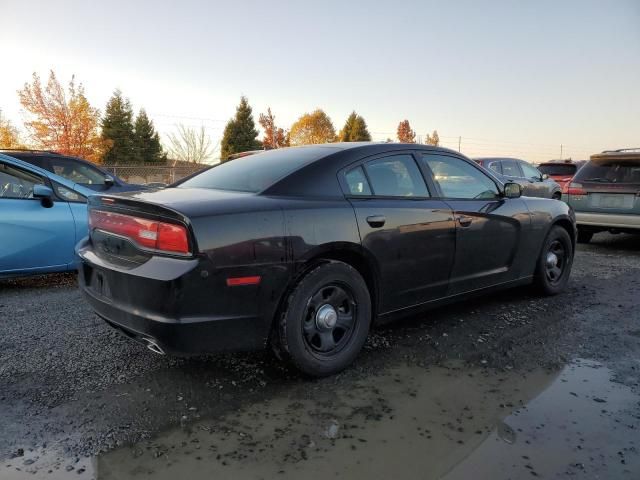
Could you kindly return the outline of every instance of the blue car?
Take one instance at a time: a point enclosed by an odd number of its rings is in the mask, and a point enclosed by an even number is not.
[[[75,244],[88,234],[87,197],[95,192],[90,189],[46,170],[0,153],[0,278],[14,277],[26,275],[75,270],[74,251]]]

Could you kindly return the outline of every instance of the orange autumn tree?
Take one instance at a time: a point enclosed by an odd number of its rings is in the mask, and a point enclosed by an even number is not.
[[[18,93],[21,105],[30,117],[24,124],[37,148],[56,151],[63,154],[81,157],[96,162],[100,161],[106,144],[100,137],[98,129],[100,116],[99,110],[91,106],[86,98],[82,84],[76,84],[73,75],[66,90],[60,83],[52,69],[46,87],[43,86],[38,75],[33,73],[32,83],[25,83],[24,87]]]
[[[0,148],[10,149],[11,148],[22,148],[23,146],[20,140],[19,132],[18,131],[9,120],[4,118],[0,109]]]
[[[399,123],[397,130],[397,137],[399,142],[404,143],[415,143],[415,135],[416,137],[415,131],[412,130],[410,124],[408,120],[404,120]]]
[[[268,107],[267,114],[260,114],[259,118],[259,122],[264,131],[264,136],[262,142],[263,148],[268,149],[275,149],[289,146],[289,134],[282,128],[277,127],[275,123],[275,115],[272,114],[270,107]]]

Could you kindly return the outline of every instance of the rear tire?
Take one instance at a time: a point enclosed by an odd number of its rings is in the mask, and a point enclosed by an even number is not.
[[[552,199],[559,200],[561,200],[562,194],[559,192],[557,192],[552,195]]]
[[[594,232],[587,230],[579,228],[578,229],[577,242],[579,243],[583,243],[585,244],[590,242],[594,234]]]
[[[365,343],[370,327],[372,314],[370,293],[364,280],[357,270],[345,263],[336,261],[329,261],[314,268],[303,277],[288,296],[278,322],[274,348],[279,356],[305,374],[316,377],[321,377],[338,373],[353,362]]]
[[[569,278],[573,261],[573,246],[568,232],[563,228],[559,226],[553,226],[545,240],[544,244],[537,262],[535,276],[535,284],[544,295],[555,295],[561,293],[566,288]]]

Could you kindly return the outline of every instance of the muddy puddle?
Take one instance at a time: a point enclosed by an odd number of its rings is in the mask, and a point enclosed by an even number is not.
[[[611,381],[612,372],[594,362],[578,361],[558,372],[532,371],[526,373],[511,371],[497,373],[488,369],[470,369],[457,364],[432,368],[406,367],[391,369],[356,383],[346,390],[341,382],[311,382],[298,384],[279,394],[217,419],[202,420],[172,429],[148,441],[112,451],[91,460],[71,461],[27,451],[23,457],[4,461],[1,479],[44,478],[152,479],[200,478],[266,479],[271,478],[320,479],[335,478],[405,478],[488,479],[566,476],[601,478],[638,478],[640,429],[638,397],[627,388]]]

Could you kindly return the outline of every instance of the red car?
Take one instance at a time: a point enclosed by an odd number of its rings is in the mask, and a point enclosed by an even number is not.
[[[564,189],[565,185],[572,179],[577,172],[587,161],[556,160],[540,164],[538,168],[542,173],[547,175],[556,182]]]

